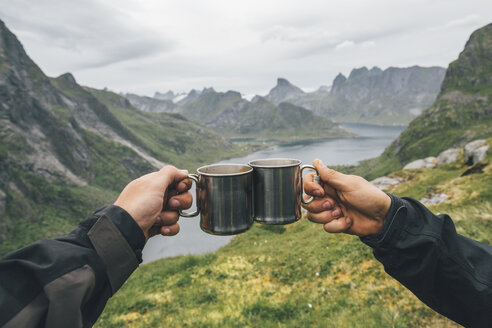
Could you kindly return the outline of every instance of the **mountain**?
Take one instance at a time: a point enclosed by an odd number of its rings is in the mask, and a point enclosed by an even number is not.
[[[177,100],[176,103],[180,105],[183,105],[198,98],[200,95],[209,93],[210,92],[215,92],[215,91],[212,87],[206,88],[206,87],[201,91],[193,89],[184,97],[179,97],[182,99]]]
[[[352,70],[348,78],[340,73],[334,80],[329,93],[325,87],[310,93],[285,93],[288,97],[288,101],[311,110],[322,116],[329,117],[338,122],[351,122],[394,125],[399,124],[407,124],[433,103],[437,95],[446,70],[439,67],[425,67],[413,66],[414,67],[402,68],[390,67],[385,70],[375,67],[369,70],[365,67]]]
[[[466,142],[480,138],[486,138],[492,136],[492,23],[473,32],[457,60],[450,63],[436,101],[419,116],[410,123],[408,127],[384,152],[381,157],[366,162],[363,169],[367,169],[367,173],[374,177],[385,174],[391,170],[399,168],[413,160],[435,155],[453,146],[463,146]]]
[[[303,108],[289,103],[274,104],[263,97],[257,96],[250,101],[242,98],[240,92],[230,91],[224,93],[211,91],[202,94],[194,100],[188,102],[181,107],[180,112],[183,116],[212,128],[216,131],[230,137],[241,138],[268,139],[279,141],[286,141],[351,136],[351,134],[337,124],[328,119],[322,118]]]
[[[305,94],[300,88],[292,84],[287,80],[283,78],[277,78],[277,85],[271,89],[269,93],[265,98],[271,102],[277,105],[284,102],[301,97]]]
[[[0,255],[40,238],[51,237],[65,233],[95,209],[114,200],[117,193],[132,179],[161,167],[168,162],[184,168],[193,169],[202,164],[212,162],[228,156],[239,156],[239,148],[209,129],[188,120],[178,114],[142,112],[134,108],[125,98],[107,91],[90,89],[80,86],[69,72],[56,78],[47,77],[28,56],[20,43],[0,20]]]
[[[172,100],[159,99],[155,97],[140,96],[135,94],[130,93],[126,93],[124,96],[134,107],[143,111],[154,112],[177,112],[177,107]]]
[[[155,92],[153,98],[161,100],[168,100],[172,101],[177,95],[175,95],[173,91],[169,90],[169,91],[165,93]]]

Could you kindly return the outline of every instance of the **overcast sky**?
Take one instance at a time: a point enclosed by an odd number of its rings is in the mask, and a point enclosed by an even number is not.
[[[345,0],[341,1],[321,0],[128,0],[0,0],[0,17],[17,36],[33,60],[51,77],[70,71],[81,84],[98,88],[106,87],[117,92],[130,92],[151,95],[156,91],[186,91],[211,86],[220,91],[236,90],[246,94],[265,94],[275,85],[277,77],[284,77],[305,90],[313,90],[322,85],[329,85],[339,71],[347,76],[352,68],[364,66],[386,68],[390,66],[405,67],[414,65],[447,67],[448,63],[457,58],[470,34],[477,28],[492,22],[492,0]]]

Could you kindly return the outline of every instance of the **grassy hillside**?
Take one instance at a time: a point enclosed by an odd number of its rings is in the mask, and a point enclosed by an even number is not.
[[[208,128],[188,120],[180,114],[143,112],[132,107],[124,97],[112,92],[101,90],[85,88],[102,103],[107,106],[110,111],[126,129],[138,138],[142,146],[154,157],[166,163],[172,164],[178,167],[193,170],[206,163],[212,163],[225,158],[237,157],[254,150],[255,146],[248,144],[239,145],[231,143]]]
[[[454,323],[429,309],[401,285],[384,273],[382,265],[373,258],[370,248],[362,244],[356,237],[345,235],[329,235],[319,226],[304,220],[288,226],[271,226],[255,225],[250,231],[238,236],[228,245],[214,253],[202,256],[184,256],[160,260],[140,267],[110,302],[96,326],[101,327],[281,327],[458,327]],[[449,197],[445,203],[429,207],[435,212],[448,213],[454,218],[458,232],[487,244],[492,244],[492,165],[485,166],[483,173],[459,177],[468,168],[461,157],[457,162],[437,168],[407,171],[397,171],[392,174],[404,178],[405,182],[391,191],[397,195],[421,198],[429,193],[445,192]],[[488,163],[492,162],[492,155],[489,151]],[[487,141],[492,146],[492,138]]]

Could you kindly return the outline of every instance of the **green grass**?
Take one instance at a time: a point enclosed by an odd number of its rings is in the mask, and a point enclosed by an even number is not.
[[[17,189],[7,188],[6,192],[7,196],[6,211],[1,219],[8,232],[9,238],[0,244],[0,257],[13,250],[17,249],[42,238],[53,238],[65,234],[76,227],[76,225],[95,210],[105,205],[110,204],[116,199],[117,194],[94,186],[73,186],[50,183],[39,177],[13,168],[12,173],[17,186],[21,186],[23,194]]]
[[[231,243],[214,253],[201,256],[182,256],[160,260],[140,267],[111,300],[97,323],[97,327],[317,327],[458,327],[454,323],[429,309],[412,294],[384,272],[381,264],[374,259],[370,249],[353,236],[326,234],[321,227],[304,219],[296,223],[285,226],[266,226],[257,224],[249,231],[233,239]],[[390,191],[398,195],[419,199],[430,193],[445,192],[449,198],[445,203],[429,207],[435,212],[448,213],[455,221],[458,232],[485,243],[492,243],[492,166],[488,165],[482,173],[459,177],[467,168],[463,156],[458,161],[438,168],[395,172],[391,176],[401,177],[406,182]],[[492,162],[491,151],[486,162]]]

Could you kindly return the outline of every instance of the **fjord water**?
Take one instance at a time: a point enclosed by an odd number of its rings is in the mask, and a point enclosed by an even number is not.
[[[244,164],[254,159],[269,158],[288,158],[299,159],[305,164],[311,164],[315,158],[321,158],[326,165],[353,165],[364,159],[375,157],[381,154],[386,147],[404,130],[404,126],[381,126],[362,124],[347,124],[342,125],[348,130],[358,135],[359,137],[339,139],[333,139],[315,142],[302,142],[285,145],[274,146],[248,155],[244,157],[225,160],[219,163],[233,163]],[[143,251],[143,259],[144,263],[171,256],[191,254],[197,255],[214,251],[228,243],[234,236],[213,236],[202,231],[199,226],[199,216],[195,218],[180,218],[179,222],[181,230],[178,235],[171,237],[156,236],[149,240]]]

